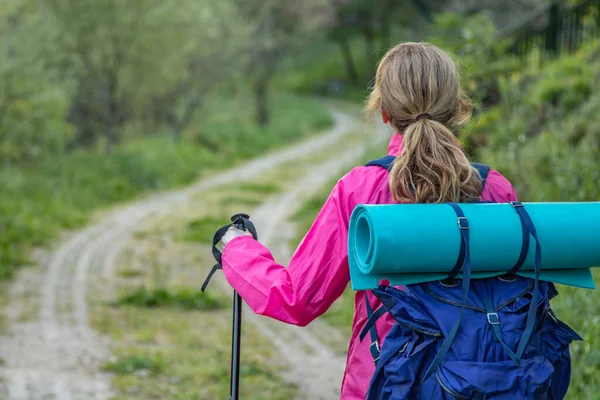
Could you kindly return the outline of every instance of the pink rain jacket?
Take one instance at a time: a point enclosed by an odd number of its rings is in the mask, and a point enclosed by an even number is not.
[[[388,186],[388,172],[383,168],[359,166],[353,169],[337,183],[309,231],[294,254],[287,268],[277,263],[268,249],[254,239],[247,237],[239,237],[230,241],[223,253],[223,270],[227,280],[255,312],[291,324],[304,326],[323,314],[344,291],[350,281],[347,251],[347,240],[349,221],[353,209],[359,204],[390,204],[395,202]],[[375,367],[369,350],[370,340],[360,341],[358,336],[367,319],[364,292],[355,292],[354,316],[345,372],[341,388],[341,400],[364,399]],[[499,202],[517,201],[516,194],[511,184],[497,171],[492,170],[489,174],[482,195],[483,200]],[[393,324],[392,318],[387,314],[376,323],[380,344]],[[402,135],[394,134],[389,142],[388,155],[398,155],[402,149]],[[378,299],[369,293],[370,303],[375,310],[379,305]]]

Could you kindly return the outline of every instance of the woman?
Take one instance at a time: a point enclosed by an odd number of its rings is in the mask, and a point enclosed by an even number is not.
[[[469,202],[480,198],[485,201],[502,202],[517,201],[513,186],[498,172],[491,170],[482,193],[479,176],[458,144],[453,133],[470,120],[472,105],[461,89],[457,67],[448,54],[433,45],[425,43],[404,43],[392,48],[382,59],[377,71],[375,85],[368,102],[368,111],[380,114],[384,123],[395,129],[388,148],[388,155],[397,156],[390,172],[382,168],[356,167],[337,183],[309,231],[301,243],[287,268],[275,262],[269,250],[243,232],[231,229],[224,239],[223,268],[226,278],[255,312],[287,323],[304,326],[323,314],[344,291],[349,282],[347,239],[349,218],[356,205],[363,204]],[[367,319],[364,292],[357,292],[355,298],[355,312],[346,368],[341,390],[341,399],[364,399],[375,367],[369,349],[370,341],[361,342],[358,337]],[[392,325],[392,319],[387,315],[376,323],[378,336],[381,342]],[[377,298],[369,294],[368,298],[373,309],[379,306]]]

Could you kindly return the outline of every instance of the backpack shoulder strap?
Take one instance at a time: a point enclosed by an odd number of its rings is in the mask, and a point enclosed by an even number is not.
[[[391,170],[395,157],[393,156],[386,156],[368,162],[365,166],[375,166],[387,169],[388,171]]]
[[[386,156],[368,162],[365,166],[375,166],[387,169],[389,171],[391,170],[395,157],[393,156]],[[485,186],[486,180],[491,169],[490,167],[484,164],[476,163],[471,163],[472,167],[476,168],[481,178],[482,188]]]
[[[488,176],[491,169],[490,166],[484,165],[486,164],[475,163],[471,163],[472,166],[477,169],[481,178],[482,188],[484,187]]]

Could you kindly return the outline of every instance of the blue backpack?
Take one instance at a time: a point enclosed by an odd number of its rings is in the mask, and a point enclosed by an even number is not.
[[[383,304],[374,312],[367,298],[366,304],[369,318],[361,334],[361,340],[370,333],[372,355],[377,366],[370,383],[367,400],[436,399],[486,399],[509,400],[532,399],[563,399],[567,392],[570,380],[571,364],[569,345],[574,340],[582,340],[578,334],[556,317],[550,307],[550,300],[558,294],[552,283],[519,277],[515,274],[525,261],[532,237],[536,245],[536,273],[541,263],[541,250],[533,223],[519,202],[513,202],[515,210],[521,218],[524,236],[521,256],[513,267],[507,266],[507,274],[494,278],[470,280],[469,224],[458,204],[449,203],[457,214],[462,240],[458,261],[447,279],[423,284],[407,285],[402,289],[383,285],[372,292]],[[380,348],[375,327],[376,320],[387,312],[391,314],[395,322]],[[390,169],[395,157],[390,156],[369,162],[366,166],[375,166]],[[478,171],[484,186],[490,167],[481,164],[472,164]],[[462,279],[456,278],[462,271]]]

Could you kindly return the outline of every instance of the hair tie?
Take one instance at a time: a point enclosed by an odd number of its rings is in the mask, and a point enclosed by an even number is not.
[[[432,116],[430,114],[426,113],[421,113],[423,114],[419,114],[415,119],[415,121],[418,121],[422,119],[432,119]]]

